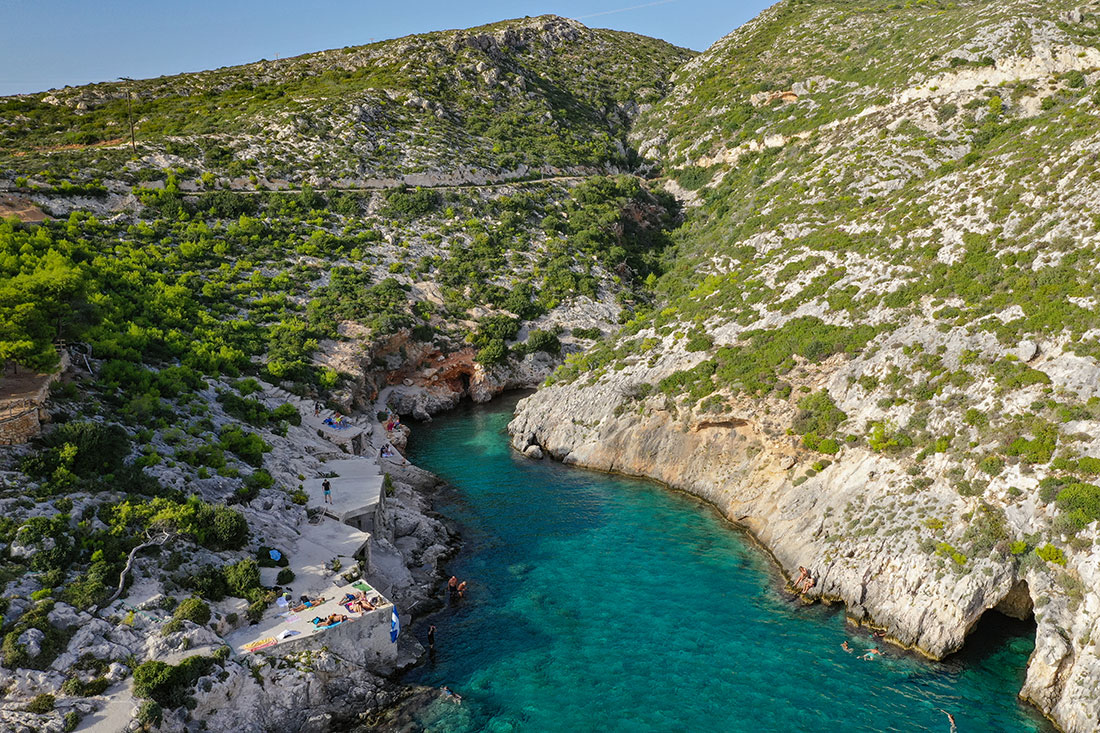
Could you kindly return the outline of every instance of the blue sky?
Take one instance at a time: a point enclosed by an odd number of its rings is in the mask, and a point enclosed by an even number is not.
[[[468,2],[440,0],[381,2],[370,0],[180,0],[171,3],[161,0],[0,0],[0,96],[125,77],[143,78],[199,70],[352,45],[426,31],[473,26],[502,19],[550,13],[577,18],[589,26],[621,29],[662,38],[675,44],[701,50],[772,3],[768,0],[527,0]]]

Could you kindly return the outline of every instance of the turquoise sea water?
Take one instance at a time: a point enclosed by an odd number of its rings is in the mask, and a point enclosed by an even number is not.
[[[780,578],[764,554],[708,506],[658,485],[523,458],[510,450],[504,430],[517,397],[478,407],[467,406],[414,428],[409,457],[413,462],[440,475],[452,485],[436,508],[459,524],[465,544],[446,569],[470,583],[467,597],[428,620],[437,625],[437,654],[407,675],[409,682],[450,687],[464,697],[461,707],[441,699],[422,711],[420,723],[428,731],[648,731],[787,733],[794,731],[949,731],[944,709],[954,713],[960,733],[1050,731],[1045,722],[1015,698],[1034,639],[1027,623],[985,622],[967,650],[943,663],[930,663],[882,646],[886,658],[867,662],[840,649],[845,640],[860,653],[875,645],[869,633],[848,628],[840,611],[798,605],[782,592]],[[424,642],[427,626],[423,622],[412,631]]]

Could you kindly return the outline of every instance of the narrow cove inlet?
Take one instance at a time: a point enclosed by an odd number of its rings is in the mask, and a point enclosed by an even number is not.
[[[459,706],[441,696],[420,712],[417,727],[430,731],[868,731],[950,731],[945,710],[955,715],[959,731],[1051,731],[1049,724],[1016,697],[1033,644],[1034,625],[988,614],[964,651],[942,663],[929,662],[878,643],[885,657],[867,661],[861,656],[877,644],[868,632],[847,626],[841,610],[801,606],[782,591],[782,581],[765,553],[705,504],[655,484],[524,458],[511,450],[504,432],[518,395],[480,406],[465,405],[413,430],[408,459],[443,478],[451,486],[437,501],[437,509],[459,525],[464,546],[447,568],[470,586],[465,598],[422,622],[414,631],[424,644],[428,623],[437,625],[436,653],[405,676],[410,683],[450,688],[463,697]]]

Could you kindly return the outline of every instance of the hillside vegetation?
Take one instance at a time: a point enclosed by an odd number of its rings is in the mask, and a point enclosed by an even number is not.
[[[0,726],[71,728],[105,690],[133,672],[144,721],[184,719],[196,679],[214,669],[210,657],[194,657],[173,668],[144,658],[215,639],[263,617],[277,592],[260,584],[259,566],[271,562],[267,542],[305,521],[304,464],[342,450],[306,428],[308,405],[376,415],[374,400],[382,386],[417,378],[445,401],[469,395],[471,378],[490,389],[539,381],[565,353],[578,351],[651,304],[680,205],[658,186],[630,174],[637,162],[626,135],[640,108],[658,101],[674,68],[692,54],[662,42],[544,16],[182,76],[80,87],[0,99],[0,191],[47,216],[41,224],[0,219],[0,359],[7,371],[54,370],[67,349],[75,364],[50,392],[47,432],[30,446],[0,452],[0,687],[19,675],[34,677],[12,693],[20,708],[0,713]],[[163,541],[137,557],[120,601],[106,607],[133,550]],[[154,600],[133,609],[127,595],[131,582]],[[128,92],[136,131],[136,150],[129,147]],[[308,652],[293,674],[312,675]]]
[[[0,100],[0,168],[85,183],[95,179],[160,180],[164,167],[184,167],[186,177],[250,188],[275,182],[358,181],[420,173],[468,174],[560,169],[628,169],[636,159],[626,142],[626,133],[640,106],[655,103],[668,89],[668,75],[692,53],[654,39],[621,32],[589,29],[576,22],[550,15],[454,31],[447,31],[204,72],[132,82],[104,83]],[[142,154],[140,163],[130,158],[128,121],[131,112]],[[110,148],[93,147],[61,156],[48,154],[57,147],[94,145],[115,141]]]
[[[680,467],[685,487],[704,495],[756,530],[789,570],[804,564],[824,579],[812,595],[843,599],[899,640],[938,655],[957,647],[983,610],[1000,604],[1012,588],[1027,589],[1039,623],[1038,645],[1024,693],[1068,730],[1095,730],[1097,715],[1090,668],[1097,656],[1091,595],[1100,509],[1100,368],[1100,305],[1097,300],[1100,230],[1100,18],[1071,2],[893,2],[789,0],[771,8],[675,72],[672,92],[638,119],[630,137],[642,154],[663,164],[673,187],[692,202],[657,290],[663,302],[629,322],[618,335],[569,360],[521,410],[514,427],[518,448],[531,440],[565,460],[678,480],[664,465]],[[689,466],[663,448],[696,446],[701,451]],[[616,441],[633,434],[637,455]],[[728,429],[727,442],[703,437]]]

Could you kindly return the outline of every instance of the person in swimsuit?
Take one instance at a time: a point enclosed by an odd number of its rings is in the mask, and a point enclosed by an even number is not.
[[[452,691],[445,685],[441,687],[443,695],[449,699],[457,705],[461,705],[462,697]]]
[[[847,641],[844,641],[841,646],[842,646],[842,649],[848,653],[853,653],[854,650],[850,647]]]
[[[950,733],[957,733],[956,722],[952,714],[942,709],[939,709],[948,717],[950,725]]]
[[[871,649],[865,654],[860,658],[867,660],[874,660],[876,657],[876,655],[881,656],[881,651],[877,647]]]
[[[436,625],[430,625],[427,636],[429,650],[434,650],[435,646]]]
[[[333,504],[331,496],[331,484],[327,478],[323,481],[322,486],[324,498],[325,503]]]

